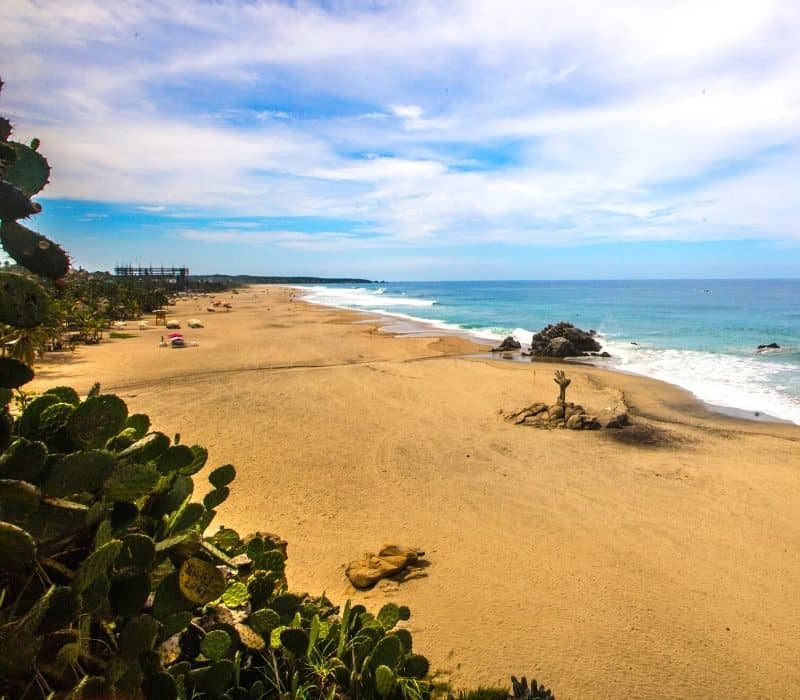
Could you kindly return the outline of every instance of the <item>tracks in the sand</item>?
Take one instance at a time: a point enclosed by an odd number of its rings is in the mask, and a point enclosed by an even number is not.
[[[190,381],[220,375],[228,375],[244,373],[279,372],[285,372],[305,370],[318,370],[365,366],[396,365],[424,361],[472,357],[475,353],[464,353],[462,354],[432,355],[391,360],[380,360],[370,359],[328,363],[279,364],[250,367],[238,367],[186,372],[172,375],[161,376],[123,384],[110,383],[103,388],[116,391],[142,388],[157,384],[161,386],[179,381]]]

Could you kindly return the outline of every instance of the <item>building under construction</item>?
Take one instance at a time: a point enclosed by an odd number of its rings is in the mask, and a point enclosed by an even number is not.
[[[114,267],[114,273],[116,276],[129,278],[140,280],[145,283],[151,283],[156,282],[174,285],[177,290],[185,289],[188,283],[189,271],[189,267],[156,267],[150,266],[146,267],[127,265]]]

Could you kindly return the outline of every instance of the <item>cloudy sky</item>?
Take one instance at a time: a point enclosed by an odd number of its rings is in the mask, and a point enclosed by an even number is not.
[[[31,224],[67,245],[79,265],[106,270],[118,262],[189,265],[193,271],[366,276],[385,279],[500,279],[647,277],[798,277],[800,261],[800,2],[730,0],[484,0],[320,2],[73,0],[62,2],[4,0],[0,5],[3,47],[0,113],[12,117],[20,140],[38,136],[53,166],[52,181],[40,198],[45,210]]]

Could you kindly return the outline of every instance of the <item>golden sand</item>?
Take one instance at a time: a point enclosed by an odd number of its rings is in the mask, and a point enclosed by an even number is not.
[[[234,462],[239,474],[216,522],[246,531],[273,531],[289,540],[288,576],[294,590],[325,594],[339,604],[350,596],[375,610],[387,599],[411,606],[415,649],[429,657],[433,669],[457,686],[508,682],[510,673],[532,675],[554,689],[560,700],[695,698],[797,698],[800,688],[800,427],[747,422],[708,412],[686,392],[659,382],[585,366],[568,366],[569,399],[598,411],[622,391],[635,425],[622,431],[577,432],[513,426],[497,414],[558,396],[551,373],[564,365],[512,363],[468,356],[478,348],[457,337],[392,337],[380,332],[373,318],[291,301],[291,289],[253,287],[238,295],[220,295],[235,306],[232,312],[206,313],[207,299],[181,301],[173,310],[193,348],[157,348],[161,329],[47,358],[39,368],[34,389],[68,383],[86,391],[94,381],[125,399],[132,411],[148,412],[156,429],[209,447],[211,466]],[[418,546],[428,552],[425,576],[399,583],[385,582],[366,594],[354,591],[343,574],[346,562],[386,541]],[[185,320],[200,317],[207,327],[188,331]]]

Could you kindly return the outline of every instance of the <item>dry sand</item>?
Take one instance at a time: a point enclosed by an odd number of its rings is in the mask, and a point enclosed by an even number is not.
[[[800,427],[747,422],[710,413],[685,392],[665,384],[585,366],[566,367],[573,381],[567,397],[595,410],[607,405],[616,389],[623,391],[636,426],[619,432],[546,431],[508,424],[498,413],[558,396],[551,374],[559,365],[514,363],[466,356],[477,348],[454,337],[396,338],[380,333],[373,318],[289,301],[291,290],[255,286],[234,297],[232,313],[205,313],[206,299],[181,301],[172,311],[179,320],[200,316],[207,328],[185,333],[200,346],[177,350],[156,347],[163,328],[46,359],[39,369],[36,388],[68,383],[86,391],[95,380],[125,399],[131,410],[149,413],[157,429],[209,447],[211,466],[234,462],[239,476],[216,522],[246,531],[275,531],[290,541],[288,577],[295,590],[326,594],[339,604],[351,596],[375,610],[388,599],[411,606],[415,648],[429,657],[433,668],[456,686],[507,682],[509,673],[533,675],[553,688],[560,700],[696,698],[800,698]],[[346,562],[388,540],[425,548],[430,565],[419,579],[384,583],[366,594],[351,589],[342,571]],[[651,444],[635,444],[643,433]]]

